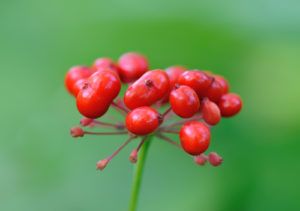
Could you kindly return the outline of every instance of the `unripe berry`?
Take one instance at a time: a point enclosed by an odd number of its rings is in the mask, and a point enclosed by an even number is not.
[[[221,119],[221,115],[219,107],[213,102],[206,98],[205,98],[202,103],[202,109],[201,107],[202,116],[204,120],[204,121],[210,125],[215,125],[219,123]]]
[[[224,117],[230,117],[236,115],[241,110],[242,106],[242,101],[239,95],[233,93],[229,93],[224,95],[223,95],[220,100],[218,104],[219,108],[220,108],[221,114]]]
[[[179,116],[183,118],[189,118],[191,117],[199,111],[200,106],[200,102],[198,97],[195,91],[191,88],[187,86],[183,85],[178,88],[171,91],[169,100],[172,110]]]
[[[203,97],[206,91],[209,87],[212,82],[212,77],[209,77],[208,75],[201,71],[197,70],[189,70],[191,71],[186,71],[182,74],[180,76],[178,80],[178,83],[181,85],[185,85],[190,87],[195,90],[199,98]]]
[[[153,108],[144,106],[145,107],[140,107],[133,110],[127,114],[125,123],[128,130],[129,131],[134,134],[139,135],[146,135],[151,133],[157,129],[161,121],[161,118],[159,113],[154,109]]]
[[[76,67],[72,67],[67,73],[65,77],[65,85],[67,89],[72,95],[76,97],[79,92],[82,88],[86,80],[92,73],[88,67],[82,66],[74,66]]]
[[[97,169],[103,171],[101,170],[105,170],[104,169],[107,165],[109,161],[108,159],[105,159],[98,161],[96,165],[96,167]]]
[[[124,98],[124,102],[126,106],[130,109],[132,109],[143,106],[149,106],[153,104],[164,97],[165,95],[169,90],[169,79],[166,73],[162,70],[155,70],[147,72],[146,73],[131,85],[130,85],[125,94]]]
[[[94,120],[89,118],[84,117],[80,120],[80,124],[83,126],[88,126],[92,124]]]
[[[194,156],[194,161],[197,165],[201,165],[202,166],[206,164],[204,163],[206,163],[208,158],[207,157],[207,156],[203,154],[199,154],[201,155]]]
[[[121,83],[119,78],[114,72],[110,71],[98,71],[93,74],[88,80],[86,85],[79,93],[76,100],[78,111],[84,116],[92,119],[97,118],[105,114],[114,98],[118,95],[121,87]]]
[[[135,163],[137,162],[138,156],[138,150],[136,149],[134,149],[131,153],[129,157],[130,162],[134,164]]]
[[[216,153],[215,152],[211,152],[208,156],[208,160],[211,165],[213,166],[217,166],[221,165],[222,161],[223,163],[223,158]]]
[[[70,133],[72,137],[83,137],[84,136],[84,132],[82,128],[78,127],[73,127],[72,129],[71,127]]]
[[[148,71],[148,62],[146,58],[142,55],[137,53],[131,52],[130,52],[122,55],[119,59],[118,63],[119,67],[119,71],[120,75],[122,81],[127,83],[132,82],[136,80],[141,76],[147,71]]]
[[[182,148],[189,154],[194,155],[199,155],[207,150],[209,146],[210,142],[210,131],[208,127],[204,124],[200,122],[193,121],[185,123],[181,128],[180,131],[180,140]]]

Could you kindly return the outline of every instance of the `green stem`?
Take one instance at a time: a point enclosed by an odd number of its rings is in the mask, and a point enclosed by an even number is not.
[[[138,160],[136,166],[135,172],[133,180],[133,183],[131,195],[129,207],[129,211],[136,211],[140,189],[142,179],[143,169],[143,168],[145,164],[147,154],[150,144],[151,140],[153,136],[149,136],[145,141],[145,142],[141,148],[139,153],[138,156]]]

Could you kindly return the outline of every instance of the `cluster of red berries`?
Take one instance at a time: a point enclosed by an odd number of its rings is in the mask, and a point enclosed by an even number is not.
[[[104,135],[110,135],[127,134],[129,137],[125,143],[110,156],[97,163],[97,168],[102,170],[115,155],[126,145],[135,138],[143,137],[137,148],[133,150],[130,156],[130,161],[136,163],[139,150],[150,134],[175,145],[194,157],[194,161],[200,165],[204,165],[207,160],[214,166],[221,165],[222,159],[217,153],[211,152],[207,157],[204,153],[209,147],[211,138],[210,127],[219,123],[222,117],[231,117],[237,114],[242,108],[242,100],[237,94],[229,93],[229,84],[225,78],[207,71],[189,70],[181,66],[173,66],[164,70],[160,69],[150,70],[147,59],[141,54],[130,52],[122,55],[117,62],[109,58],[98,58],[91,67],[77,66],[70,69],[66,74],[65,83],[67,90],[75,97],[78,110],[84,117],[81,121],[81,126],[107,126],[113,128],[117,131],[109,132],[93,132],[84,130],[79,126],[71,129],[71,136],[80,137],[85,134]],[[125,121],[117,124],[102,122],[96,119],[103,116],[111,106],[124,115]],[[170,139],[165,133],[172,133],[179,134],[180,144]],[[118,97],[122,84],[129,85],[123,98]],[[179,116],[181,120],[163,125],[163,123],[170,122],[173,116]],[[160,113],[159,109],[168,105],[164,112]]]

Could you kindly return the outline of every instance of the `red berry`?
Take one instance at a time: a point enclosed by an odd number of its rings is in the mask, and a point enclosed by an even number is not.
[[[223,92],[223,88],[220,83],[216,80],[213,80],[213,81],[207,90],[205,91],[204,96],[209,98],[212,101],[217,103],[220,99],[223,94],[224,94]]]
[[[201,71],[196,70],[192,70],[190,71],[186,71],[182,74],[180,76],[178,80],[178,83],[181,85],[185,85],[190,87],[195,90],[199,98],[204,96],[205,91],[207,90],[212,82],[212,78],[208,76],[208,75]]]
[[[206,98],[205,98],[202,103],[202,110],[201,108],[203,118],[205,122],[211,125],[215,125],[219,123],[221,119],[221,115],[219,107],[213,102]]]
[[[75,82],[73,86],[73,95],[75,98],[78,94],[80,92],[87,82],[87,79],[89,78],[84,78],[86,79],[80,79]]]
[[[100,58],[96,59],[91,69],[93,72],[106,70],[109,69],[112,71],[113,71],[118,74],[118,67],[111,58],[107,58],[103,57],[105,58]]]
[[[210,131],[208,127],[204,124],[200,122],[193,121],[185,123],[181,128],[180,131],[180,140],[182,148],[189,154],[194,155],[199,155],[207,150],[209,146],[210,142]]]
[[[225,94],[229,92],[229,84],[227,80],[222,76],[218,75],[214,75],[215,80],[221,85],[222,89],[222,93]]]
[[[136,80],[145,73],[148,69],[148,62],[146,58],[142,55],[137,53],[131,52],[123,54],[121,57],[120,57],[118,62],[119,68],[120,78],[121,76],[122,81],[127,83],[132,82]]]
[[[88,80],[84,88],[78,93],[77,100],[77,107],[79,111],[83,116],[94,119],[99,117],[105,114],[114,98],[118,95],[121,87],[121,83],[119,78],[114,72],[110,71],[102,71],[100,72],[95,72]]]
[[[236,115],[241,110],[242,106],[242,101],[239,95],[233,93],[229,93],[224,95],[223,95],[220,100],[218,104],[219,108],[220,108],[221,114],[224,117],[230,117]]]
[[[99,67],[100,68],[105,68],[114,67],[114,61],[110,58],[102,57],[104,58],[99,58],[95,60],[91,68],[93,72],[94,71],[97,71]]]
[[[127,114],[126,119],[126,128],[132,133],[138,135],[146,135],[153,132],[153,131],[157,129],[161,121],[161,118],[159,113],[154,109],[153,108],[144,106],[145,107],[140,107],[133,110]]]
[[[181,74],[186,70],[186,68],[181,66],[172,66],[168,68],[167,67],[166,72],[169,78],[170,86],[170,91],[173,89],[178,82],[178,79]],[[162,100],[161,103],[165,103],[168,102],[169,98],[169,96],[170,92],[169,91]]]
[[[77,104],[77,108],[78,110],[83,116],[94,119],[99,117],[105,114],[108,109],[109,109],[110,103],[107,99],[100,97],[99,93],[95,92],[95,90],[90,87],[87,87],[82,90],[79,93],[76,100]]]
[[[91,74],[91,72],[89,68],[84,66],[74,66],[76,67],[72,67],[67,73],[65,77],[65,85],[67,89],[70,93],[76,97],[78,93],[81,89],[86,80]]]
[[[147,72],[146,73],[131,85],[130,85],[125,94],[124,98],[124,102],[126,106],[130,109],[132,109],[143,106],[149,106],[153,104],[165,96],[165,95],[169,90],[169,80],[167,74],[162,70],[155,70]]]
[[[217,166],[221,165],[223,161],[223,158],[216,153],[215,152],[211,152],[208,156],[208,160],[211,165],[216,167]]]
[[[191,117],[199,111],[200,106],[200,102],[198,97],[195,91],[191,88],[187,86],[183,85],[178,88],[171,91],[169,100],[171,105],[172,110],[179,116],[183,118],[189,118]]]
[[[170,87],[173,88],[178,81],[178,79],[183,72],[185,72],[186,68],[181,66],[171,66],[166,69],[166,72],[169,78],[170,82]]]

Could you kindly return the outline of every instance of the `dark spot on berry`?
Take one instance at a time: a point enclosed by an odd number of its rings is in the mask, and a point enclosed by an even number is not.
[[[180,86],[177,82],[174,87],[174,89],[178,89]]]
[[[87,89],[89,85],[87,82],[85,82],[82,87],[82,89]]]
[[[145,85],[148,87],[152,87],[153,85],[153,81],[148,79],[146,80],[145,81]]]

